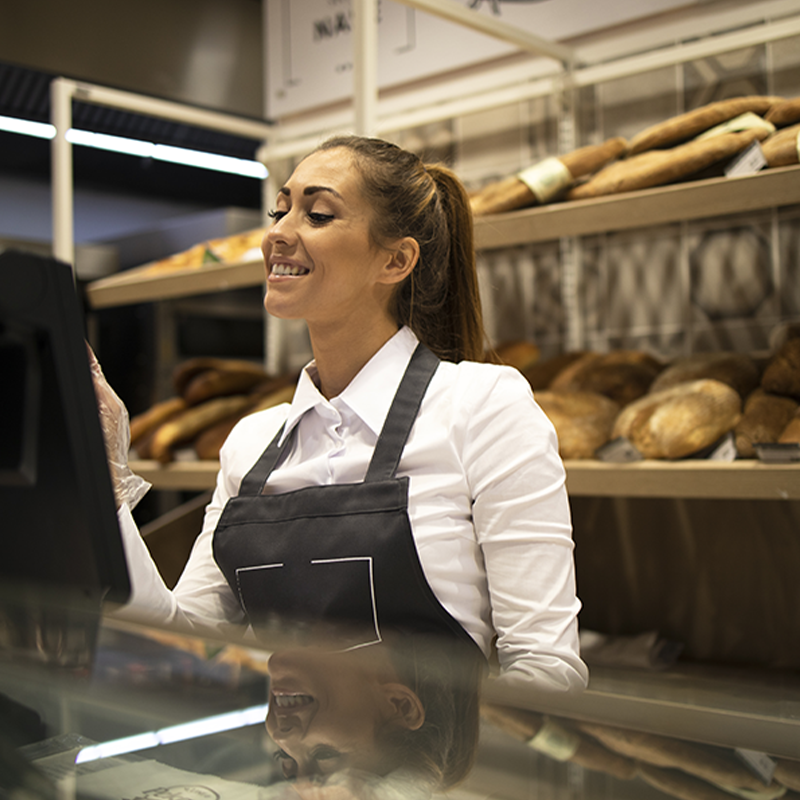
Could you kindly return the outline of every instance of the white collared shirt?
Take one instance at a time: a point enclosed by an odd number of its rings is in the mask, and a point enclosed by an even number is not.
[[[409,518],[424,574],[439,601],[488,655],[494,636],[502,673],[532,681],[541,688],[571,689],[585,686],[588,671],[578,655],[578,626],[570,514],[554,428],[535,402],[526,380],[513,368],[470,362],[442,362],[431,380],[396,473],[409,478]],[[302,372],[292,403],[247,416],[236,426],[223,447],[216,489],[184,574],[172,593],[160,588],[141,555],[129,556],[134,586],[133,610],[147,604],[155,618],[221,630],[243,621],[242,609],[213,558],[212,536],[223,507],[285,420],[287,432],[298,427],[292,448],[267,481],[265,491],[279,493],[307,486],[362,482],[392,400],[417,343],[414,333],[404,327],[370,360],[340,395],[328,401],[317,389],[313,362]],[[131,515],[122,514],[127,544],[133,535]]]

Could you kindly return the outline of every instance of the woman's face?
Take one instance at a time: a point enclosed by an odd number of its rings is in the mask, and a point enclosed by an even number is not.
[[[270,700],[266,723],[267,732],[280,749],[276,755],[286,778],[299,779],[356,769],[375,774],[384,774],[393,767],[389,755],[378,744],[376,735],[381,727],[397,721],[396,693],[406,688],[384,682],[381,671],[352,653],[333,654],[308,650],[277,652],[269,660],[270,684]]]
[[[369,313],[387,314],[391,288],[382,279],[383,269],[392,256],[390,250],[378,247],[370,239],[369,232],[372,210],[362,195],[361,180],[350,152],[343,147],[314,153],[300,163],[286,184],[279,192],[274,213],[275,223],[268,229],[262,245],[267,273],[266,310],[276,316],[286,318],[303,318],[311,325],[334,325],[347,321],[362,324],[369,321]]]

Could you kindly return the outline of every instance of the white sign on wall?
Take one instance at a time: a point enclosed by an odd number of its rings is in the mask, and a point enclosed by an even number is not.
[[[267,22],[267,115],[276,118],[347,98],[353,92],[352,25],[350,0],[266,0]],[[389,0],[379,0],[379,50],[378,87],[384,88],[488,60],[514,51],[514,47],[489,36]],[[691,0],[458,0],[461,4],[552,41],[558,41],[687,4]]]

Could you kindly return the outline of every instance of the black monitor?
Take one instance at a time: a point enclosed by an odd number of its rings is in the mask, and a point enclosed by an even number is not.
[[[6,595],[62,599],[65,604],[80,596],[122,603],[129,597],[130,585],[116,514],[115,502],[86,349],[83,317],[70,266],[55,260],[10,250],[0,253],[0,583]]]

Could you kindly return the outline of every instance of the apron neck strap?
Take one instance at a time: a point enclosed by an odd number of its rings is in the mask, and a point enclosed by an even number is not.
[[[439,363],[439,359],[426,347],[420,343],[414,352],[396,393],[377,443],[364,482],[390,479],[394,476],[406,442],[418,413],[423,397]],[[255,464],[242,480],[239,491],[239,496],[255,496],[261,493],[268,478],[278,462],[283,452],[293,439],[296,428],[292,430],[281,445],[278,444],[285,426],[281,426],[274,438]]]
[[[389,479],[394,477],[405,445],[419,410],[423,398],[439,363],[439,358],[420,342],[413,354],[393,401],[382,430],[366,475],[365,482]]]

